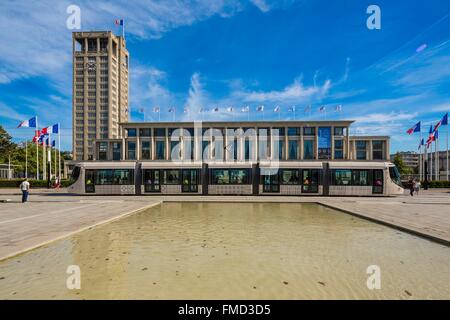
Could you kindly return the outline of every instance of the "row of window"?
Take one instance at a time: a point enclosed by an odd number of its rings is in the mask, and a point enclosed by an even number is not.
[[[86,185],[134,185],[134,169],[100,169],[98,170],[86,170],[85,181]]]
[[[194,136],[194,128],[168,128],[168,137],[172,136],[176,132],[179,134]],[[259,134],[270,136],[271,131],[278,130],[278,136],[285,136],[286,132],[285,128],[259,128]],[[226,130],[238,130],[238,128],[219,129],[209,128],[202,128],[202,135],[205,135],[208,131],[215,135],[215,134],[219,132],[226,135]],[[287,130],[287,136],[300,136],[300,128],[296,127],[288,127]],[[303,127],[303,136],[316,136],[315,127]],[[166,128],[153,128],[153,134],[158,137],[166,137]],[[344,136],[346,131],[346,127],[334,127],[334,136]],[[140,136],[150,137],[152,133],[150,128],[142,128],[138,130]],[[126,131],[128,137],[137,137],[137,128],[127,128]],[[254,128],[241,128],[244,133],[249,130],[254,130]]]

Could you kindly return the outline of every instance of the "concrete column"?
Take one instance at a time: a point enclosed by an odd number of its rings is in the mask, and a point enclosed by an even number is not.
[[[318,126],[316,126],[315,129],[315,141],[314,146],[315,144],[314,151],[314,159],[317,160],[318,160]]]
[[[351,158],[350,151],[351,153],[350,140],[350,131],[348,126],[346,129],[346,135],[345,152],[345,156],[346,160],[350,160]]]
[[[373,160],[373,151],[372,140],[368,140],[366,143],[368,144],[368,148],[367,149],[369,154],[368,155],[367,160]]]
[[[331,126],[331,160],[334,160],[334,150],[335,146],[334,139],[335,139],[334,132],[334,126]]]
[[[300,154],[299,156],[300,160],[303,160],[304,158],[304,144],[303,131],[303,127],[300,127],[300,146],[299,150]]]
[[[141,146],[140,141],[139,128],[136,128],[136,160],[141,160]]]

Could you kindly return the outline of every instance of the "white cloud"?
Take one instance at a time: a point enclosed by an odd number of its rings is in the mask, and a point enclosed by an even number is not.
[[[327,79],[321,87],[313,86],[304,86],[300,78],[296,78],[294,82],[283,89],[278,91],[254,91],[248,92],[244,91],[240,91],[233,93],[237,98],[241,98],[245,102],[250,102],[263,103],[268,102],[291,103],[301,103],[314,98],[316,99],[320,99],[327,95],[331,86],[331,81]]]
[[[367,114],[363,116],[356,117],[352,117],[352,120],[354,120],[358,123],[376,123],[385,124],[391,122],[397,122],[405,120],[409,120],[417,118],[418,114],[417,112],[409,113],[395,112],[392,112],[388,113],[377,113]]]

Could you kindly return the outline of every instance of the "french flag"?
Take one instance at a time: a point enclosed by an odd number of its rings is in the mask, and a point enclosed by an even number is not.
[[[59,124],[55,124],[55,125],[47,127],[48,128],[43,128],[42,131],[43,134],[50,134],[48,133],[54,134],[59,133]]]
[[[36,116],[28,120],[26,120],[20,123],[17,128],[24,127],[29,127],[36,128],[36,122],[37,124],[36,117]]]
[[[421,130],[421,123],[419,120],[419,122],[414,125],[414,126],[407,130],[407,133],[410,135],[416,132],[420,132]]]
[[[440,121],[435,125],[434,130],[435,131],[437,131],[441,125],[448,125],[448,113],[446,113]]]
[[[116,19],[115,21],[115,25],[122,26],[124,25],[124,20],[122,19]]]

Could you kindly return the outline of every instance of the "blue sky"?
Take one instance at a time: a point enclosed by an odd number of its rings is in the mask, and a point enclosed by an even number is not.
[[[203,114],[203,120],[246,120],[248,115],[239,111],[248,104],[251,108],[250,119],[262,120],[263,115],[254,111],[258,105],[265,105],[264,119],[293,119],[294,114],[287,109],[295,104],[297,120],[324,120],[341,119],[356,120],[351,133],[365,135],[391,135],[391,152],[399,150],[417,150],[419,135],[409,136],[404,132],[420,120],[426,133],[431,122],[437,122],[450,107],[450,2],[438,0],[418,1],[409,0],[383,1],[348,0],[330,1],[319,0],[279,1],[256,0],[198,1],[167,0],[163,1],[47,1],[0,1],[0,84],[0,123],[10,131],[17,142],[32,137],[32,129],[14,129],[19,122],[37,114],[41,125],[61,122],[63,129],[62,148],[71,150],[71,30],[66,28],[67,8],[72,3],[81,8],[81,30],[111,30],[120,33],[113,21],[118,18],[125,18],[127,44],[130,55],[131,74],[130,89],[131,121],[143,121],[143,114],[137,111],[144,107],[148,122],[158,118],[151,110],[158,105],[161,109],[161,120],[173,120],[167,108],[175,106],[177,120],[200,119],[199,108],[221,108],[219,113]],[[376,3],[381,9],[381,30],[370,30],[366,27],[367,7]],[[277,104],[282,108],[279,115],[272,111]],[[326,106],[327,113],[317,111],[322,104]],[[342,112],[334,112],[335,105],[342,105]],[[424,43],[428,46],[421,52],[415,51]],[[233,106],[236,112],[226,112],[225,108]],[[311,104],[311,114],[303,110]],[[187,114],[182,113],[185,106],[191,111]]]

